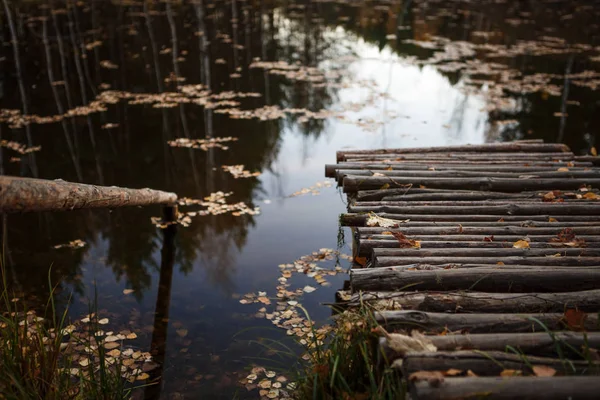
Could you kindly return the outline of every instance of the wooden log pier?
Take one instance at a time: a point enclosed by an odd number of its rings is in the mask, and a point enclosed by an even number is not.
[[[527,398],[597,398],[600,377],[600,361],[600,157],[575,156],[567,146],[528,140],[509,143],[404,149],[348,150],[337,152],[337,163],[324,166],[326,176],[335,179],[349,198],[348,212],[340,216],[341,225],[352,227],[354,261],[348,290],[338,291],[338,306],[345,308],[370,307],[383,331],[379,344],[380,360],[403,374],[413,399],[449,399],[473,397],[483,394],[490,399]],[[422,332],[420,338],[433,348],[408,351],[397,343],[415,338],[411,331]],[[426,376],[423,371],[436,372]]]

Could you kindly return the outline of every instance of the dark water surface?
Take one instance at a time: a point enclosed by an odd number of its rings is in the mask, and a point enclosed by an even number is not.
[[[285,374],[294,360],[270,352],[265,338],[285,343],[292,339],[257,312],[264,304],[239,304],[244,294],[265,291],[275,307],[280,264],[291,263],[302,256],[327,247],[350,255],[349,245],[338,241],[338,215],[345,210],[344,197],[332,186],[323,187],[324,164],[335,162],[335,151],[344,148],[412,147],[537,138],[568,143],[577,154],[590,154],[600,128],[600,35],[598,2],[488,2],[442,1],[339,2],[195,1],[160,2],[92,0],[47,6],[46,2],[5,0],[2,21],[3,44],[0,57],[2,109],[0,173],[135,188],[148,187],[176,192],[181,197],[201,199],[215,192],[232,192],[226,203],[260,207],[260,214],[194,216],[188,227],[179,226],[172,246],[164,243],[162,231],[151,224],[151,217],[160,215],[160,207],[4,216],[4,256],[12,287],[35,304],[45,304],[49,274],[64,307],[72,296],[71,316],[77,319],[88,310],[87,301],[97,296],[99,310],[110,318],[114,330],[128,328],[138,333],[134,346],[154,352],[162,367],[160,384],[146,390],[146,398],[224,398],[258,396],[236,384],[252,363],[269,364]],[[321,325],[332,313],[319,303],[332,302],[347,276],[340,274],[325,277],[330,286],[321,286],[313,277],[297,274],[290,278],[291,290],[309,285],[318,289],[297,299]],[[207,139],[237,138],[207,150],[168,146],[176,138]],[[235,179],[223,166],[240,165],[259,176]],[[21,155],[9,142],[42,149]],[[53,248],[78,239],[87,244],[80,248]],[[346,270],[350,263],[342,257],[338,264]],[[318,264],[333,269],[335,259]],[[59,118],[73,109],[77,115]]]

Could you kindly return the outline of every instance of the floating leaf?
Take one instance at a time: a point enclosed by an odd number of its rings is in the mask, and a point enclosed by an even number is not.
[[[128,295],[134,292],[134,290],[132,289],[124,289],[123,292],[123,294]]]
[[[188,330],[183,328],[176,330],[177,335],[182,338],[186,337],[188,334]]]
[[[317,289],[308,285],[304,287],[303,290],[306,293],[310,293],[315,291]]]
[[[99,324],[104,325],[109,323],[109,319],[107,318],[102,318],[104,319],[100,319],[98,322]]]

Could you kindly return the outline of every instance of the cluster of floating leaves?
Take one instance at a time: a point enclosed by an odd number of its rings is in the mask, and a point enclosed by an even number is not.
[[[338,263],[333,269],[320,267],[318,263],[336,260],[340,258],[350,260],[351,256],[343,254],[333,249],[323,248],[318,251],[301,257],[292,263],[279,265],[280,274],[276,288],[277,292],[275,297],[269,297],[266,291],[260,291],[256,293],[247,293],[238,301],[242,304],[258,304],[262,306],[255,315],[258,318],[265,318],[277,327],[285,330],[287,335],[296,337],[299,343],[306,348],[306,352],[302,357],[305,361],[310,359],[312,350],[322,345],[327,334],[332,330],[328,324],[317,328],[313,321],[308,320],[306,316],[301,310],[301,304],[298,300],[304,295],[316,291],[318,286],[329,286],[326,276],[334,276],[345,272]],[[271,382],[268,378],[272,378],[276,375],[260,369],[260,372],[267,372],[267,379],[263,379],[255,384],[259,374],[257,369],[253,369],[251,374],[247,378],[247,382],[241,382],[249,389],[257,388],[264,390],[282,387]],[[315,286],[308,285],[292,290],[290,282],[294,274],[301,275],[311,278],[316,282]],[[261,392],[261,396],[272,398],[279,398],[273,392]],[[288,385],[286,389],[293,390],[296,385]],[[275,379],[280,383],[284,381]],[[266,308],[270,306],[270,311]],[[269,393],[274,397],[269,397]]]
[[[198,199],[182,198],[177,201],[180,206],[198,206],[205,207],[204,209],[189,211],[179,211],[175,221],[166,221],[159,217],[151,217],[151,222],[159,228],[164,229],[173,224],[179,224],[185,227],[190,225],[193,217],[199,216],[218,215],[229,213],[234,216],[251,215],[256,215],[260,214],[260,207],[251,208],[243,202],[231,204],[227,203],[226,199],[234,193],[231,192],[227,193],[219,191],[206,197],[202,200]]]
[[[307,188],[303,188],[289,195],[289,197],[296,197],[310,194],[314,196],[319,195],[321,189],[329,187],[332,187],[332,183],[329,181],[324,181],[322,182],[318,182],[314,185],[311,186]]]
[[[28,332],[25,336],[32,344],[28,349],[36,349],[35,343],[39,342],[46,343],[61,337],[60,353],[63,370],[75,378],[82,377],[87,377],[91,374],[98,374],[102,363],[130,382],[147,380],[150,376],[149,372],[157,367],[150,353],[141,351],[133,346],[126,345],[126,341],[136,339],[138,335],[130,330],[115,331],[105,330],[109,322],[109,318],[103,318],[93,313],[64,327],[60,332],[52,328],[47,330],[41,327],[46,323],[44,318],[38,317],[33,310],[26,313],[13,313],[10,319],[15,319],[20,327]],[[0,329],[7,329],[7,324],[1,324]],[[40,337],[43,333],[49,336]]]
[[[277,399],[291,399],[290,393],[296,388],[296,384],[293,382],[288,382],[288,379],[284,375],[279,375],[274,371],[269,371],[262,367],[256,367],[252,368],[251,373],[244,379],[240,382],[249,390],[259,389],[260,398]]]
[[[230,148],[222,143],[237,141],[238,139],[234,137],[217,137],[219,138],[201,139],[178,138],[172,141],[166,142],[172,147],[182,147],[187,148],[200,149],[206,151],[210,148],[219,148],[223,150],[227,150]]]
[[[0,140],[0,147],[4,147],[11,150],[23,155],[41,150],[41,146],[38,146],[28,147],[24,144],[17,142],[14,141]]]
[[[248,170],[244,170],[244,165],[223,165],[222,168],[225,171],[229,172],[235,179],[242,178],[248,178],[260,176],[262,174],[259,172],[253,172],[253,173]]]

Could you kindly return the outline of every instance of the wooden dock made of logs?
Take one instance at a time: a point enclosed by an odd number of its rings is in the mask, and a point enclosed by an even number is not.
[[[352,227],[355,262],[351,272],[349,289],[338,292],[338,304],[345,307],[371,306],[384,333],[379,343],[383,360],[403,374],[413,399],[450,399],[483,397],[487,399],[536,398],[553,399],[600,399],[600,191],[600,157],[576,157],[565,144],[552,144],[531,140],[506,143],[412,149],[352,150],[337,152],[337,163],[325,166],[326,176],[335,178],[349,198],[348,212],[341,216],[341,224]],[[428,346],[418,351],[409,351],[400,345],[403,340],[424,341]],[[426,335],[411,334],[415,330]]]

